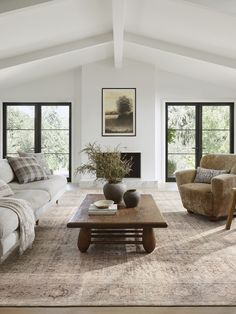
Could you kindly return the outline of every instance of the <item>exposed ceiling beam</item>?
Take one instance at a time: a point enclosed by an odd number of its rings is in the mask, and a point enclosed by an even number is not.
[[[1,0],[0,3],[0,14],[12,11],[21,9],[32,6],[41,4],[47,2],[52,1],[56,1],[54,0]]]
[[[117,68],[121,68],[122,66],[123,60],[123,56],[124,36],[125,14],[125,0],[112,0],[112,9],[113,27],[113,31],[114,51],[114,59],[115,67]]]
[[[200,50],[190,48],[174,44],[160,40],[146,37],[138,35],[131,33],[125,33],[124,38],[125,41],[148,48],[154,49],[162,51],[169,53],[180,55],[186,57],[203,61],[223,66],[231,68],[236,68],[236,59],[234,59],[214,54],[210,53]]]
[[[112,42],[112,33],[108,33],[100,35],[80,40],[71,42],[64,44],[31,52],[13,57],[2,59],[0,61],[0,69],[10,68],[17,65],[24,64],[44,59],[51,57],[65,54],[70,53],[74,51],[81,51],[89,48],[101,46],[110,42]]]

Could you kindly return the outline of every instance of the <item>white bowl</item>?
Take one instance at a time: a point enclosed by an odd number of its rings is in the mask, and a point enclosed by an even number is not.
[[[113,202],[115,201],[109,200],[101,200],[94,202],[94,204],[97,208],[104,209],[108,208],[115,203]]]

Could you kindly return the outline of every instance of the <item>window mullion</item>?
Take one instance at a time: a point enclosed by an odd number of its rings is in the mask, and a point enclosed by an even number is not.
[[[40,153],[41,151],[41,105],[37,104],[35,106],[35,151],[36,153]]]

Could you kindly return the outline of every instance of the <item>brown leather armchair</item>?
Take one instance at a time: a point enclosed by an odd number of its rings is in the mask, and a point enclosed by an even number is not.
[[[196,174],[196,170],[194,169],[185,170],[176,172],[176,179],[181,198],[183,205],[187,210],[188,212],[201,214],[206,216],[211,220],[216,220],[222,217],[226,217],[233,202],[233,197],[232,188],[236,186],[236,155],[232,154],[208,154],[210,155],[203,156],[200,163],[200,167],[208,169],[226,170],[230,173],[226,174],[223,174],[213,177],[210,184],[204,183],[195,183],[194,181]]]

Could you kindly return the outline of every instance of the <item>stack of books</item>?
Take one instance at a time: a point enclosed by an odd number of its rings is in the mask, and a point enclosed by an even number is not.
[[[117,211],[117,204],[113,204],[111,205],[107,208],[99,208],[97,207],[93,204],[91,204],[88,210],[88,214],[91,215],[115,215]]]

